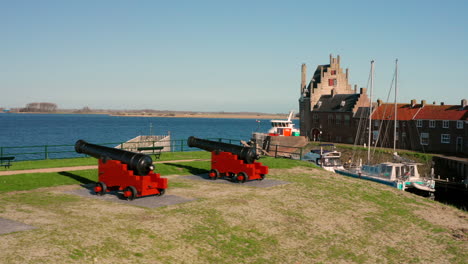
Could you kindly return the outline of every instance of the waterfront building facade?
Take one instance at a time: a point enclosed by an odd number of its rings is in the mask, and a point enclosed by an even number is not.
[[[299,105],[300,133],[312,141],[322,141],[363,145],[368,142],[369,110],[370,102],[365,88],[360,88],[358,93],[356,84],[352,90],[348,80],[349,74],[348,68],[344,72],[340,65],[340,55],[335,58],[330,54],[330,63],[325,65],[318,65],[311,80],[306,84],[306,64],[302,65]],[[410,103],[397,103],[396,148],[432,153],[439,153],[468,155],[468,112],[467,99],[462,99],[460,105],[428,104],[423,100],[419,103],[412,99]],[[378,100],[373,105],[371,128],[372,133],[371,144],[380,147],[387,147],[392,148],[394,143],[395,105]]]
[[[408,149],[422,152],[456,154],[468,155],[468,110],[467,99],[462,99],[460,105],[433,104],[428,104],[423,99],[419,104],[414,100],[407,104],[397,104],[396,141],[396,147],[402,149]],[[379,140],[378,146],[389,147],[393,146],[395,124],[394,119],[395,108],[394,104],[383,104],[378,100],[376,109],[373,112],[372,117],[374,140]]]
[[[360,119],[367,113],[370,102],[366,93],[367,89],[361,88],[358,93],[355,85],[353,90],[348,80],[349,76],[349,69],[343,70],[340,65],[340,56],[334,57],[330,54],[330,63],[317,66],[312,78],[307,85],[306,80],[306,65],[302,64],[302,72],[299,103],[300,131],[301,135],[306,136],[309,140],[316,141],[322,141],[346,143],[353,143],[358,129]],[[363,136],[360,132],[358,135]]]

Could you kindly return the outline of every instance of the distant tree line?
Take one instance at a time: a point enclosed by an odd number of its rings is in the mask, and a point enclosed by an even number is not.
[[[25,108],[21,108],[20,111],[21,112],[55,112],[57,109],[57,105],[54,103],[45,102],[41,102],[39,103],[35,102],[33,103],[28,103]]]

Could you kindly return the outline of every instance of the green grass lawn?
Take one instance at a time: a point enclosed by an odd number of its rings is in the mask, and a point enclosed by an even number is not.
[[[0,177],[0,217],[25,223],[37,228],[32,230],[0,235],[0,262],[9,263],[268,263],[466,263],[468,248],[466,229],[468,218],[465,212],[386,186],[341,176],[316,168],[310,163],[285,159],[262,158],[261,162],[271,168],[267,178],[288,182],[283,185],[266,188],[251,187],[241,184],[223,184],[218,181],[198,181],[176,176],[209,171],[210,161],[172,162],[156,165],[156,171],[169,178],[169,188],[166,194],[194,198],[191,202],[155,208],[148,208],[67,194],[62,191],[79,187],[70,186],[36,189],[42,187],[93,182],[97,180],[97,170],[88,170],[57,173],[25,174]]]
[[[33,189],[63,185],[92,183],[97,181],[97,169],[88,170],[70,171],[44,173],[29,173],[12,175],[0,176],[0,193],[4,192],[29,190]],[[189,162],[168,162],[155,164],[155,172],[160,173],[163,178],[166,175],[186,175],[206,173],[210,170],[210,161],[191,161]],[[86,163],[94,162],[91,165],[96,164],[97,160],[93,158],[79,158],[67,160],[55,160],[35,161],[25,162],[29,168],[46,168],[53,167],[54,163],[58,167],[64,167],[84,165],[90,165]],[[272,168],[291,168],[297,166],[315,167],[311,163],[300,161],[295,161],[284,159],[276,159],[268,157],[260,160],[263,164]],[[205,159],[210,157],[205,154],[209,152],[179,152],[177,153],[168,153],[164,160],[168,161],[190,159]]]
[[[90,157],[82,157],[84,158],[60,159],[39,160],[29,161],[21,161],[13,162],[11,167],[8,168],[0,167],[0,171],[21,170],[47,168],[70,167],[74,166],[97,165],[97,159]],[[205,151],[194,151],[192,152],[164,152],[161,154],[160,159],[154,159],[154,156],[152,154],[151,156],[155,162],[162,161],[174,160],[195,159],[210,159],[210,153]]]

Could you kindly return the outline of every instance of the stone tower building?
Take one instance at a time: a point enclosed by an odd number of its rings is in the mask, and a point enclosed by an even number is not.
[[[340,66],[340,58],[339,54],[335,59],[330,53],[330,64],[318,65],[311,79],[307,85],[306,72],[306,65],[302,63],[301,72],[301,81],[299,105],[301,135],[306,136],[311,140],[316,140],[318,137],[317,133],[327,132],[331,138],[334,133],[331,131],[322,131],[325,124],[323,118],[319,123],[317,119],[319,115],[325,115],[325,108],[328,115],[333,115],[333,120],[335,120],[335,111],[340,112],[348,112],[350,118],[354,118],[358,109],[369,105],[369,101],[366,94],[366,89],[361,89],[358,94],[356,85],[353,90],[348,80],[350,74],[348,69],[343,70]],[[342,100],[338,102],[336,95],[355,95]],[[330,105],[335,103],[339,105]]]

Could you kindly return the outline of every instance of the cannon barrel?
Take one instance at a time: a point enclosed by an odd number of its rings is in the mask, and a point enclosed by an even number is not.
[[[117,160],[123,163],[128,165],[128,169],[134,171],[134,175],[144,176],[154,169],[152,158],[149,156],[144,154],[127,151],[119,149],[102,146],[89,143],[83,140],[78,140],[75,144],[75,150],[77,153],[81,153],[89,155],[98,159],[103,159],[104,161],[107,159],[113,160]]]
[[[188,138],[187,143],[189,147],[196,147],[208,151],[216,151],[229,152],[236,155],[247,164],[252,164],[254,161],[259,159],[259,155],[257,155],[255,148],[251,147],[244,147],[227,143],[207,140],[197,138],[192,136]]]

